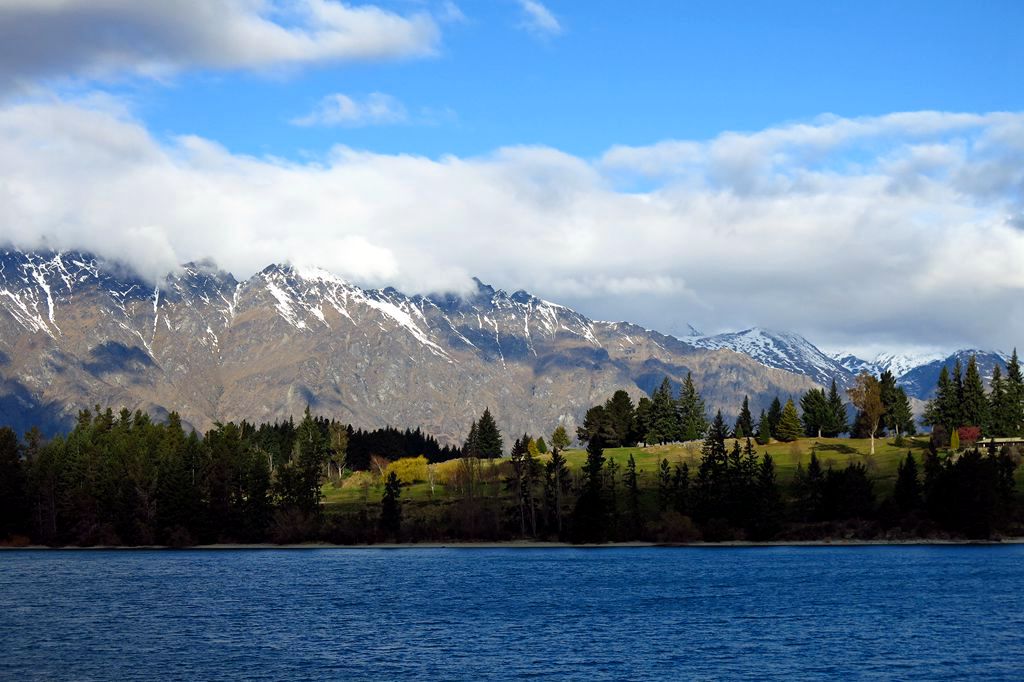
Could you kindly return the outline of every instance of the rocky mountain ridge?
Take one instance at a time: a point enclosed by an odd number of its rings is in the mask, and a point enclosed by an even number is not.
[[[324,271],[272,265],[241,282],[209,262],[190,263],[153,285],[117,266],[83,253],[30,252],[0,250],[0,421],[23,429],[34,423],[51,432],[66,428],[79,409],[98,404],[148,410],[157,415],[176,409],[187,423],[202,429],[216,421],[285,419],[300,414],[307,404],[320,413],[364,426],[423,427],[446,442],[459,443],[470,423],[485,406],[491,408],[505,433],[549,433],[560,421],[572,429],[588,407],[622,388],[637,398],[668,376],[678,383],[691,371],[711,406],[733,414],[746,393],[756,407],[767,404],[774,395],[795,396],[815,385],[810,377],[764,366],[746,356],[727,350],[702,348],[631,324],[593,321],[573,310],[520,291],[509,294],[479,282],[472,295],[407,296],[393,289],[365,290]]]

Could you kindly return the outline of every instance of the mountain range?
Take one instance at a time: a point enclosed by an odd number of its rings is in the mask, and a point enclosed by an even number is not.
[[[755,328],[731,334],[677,338],[625,322],[602,322],[520,290],[510,294],[479,282],[469,295],[408,296],[393,289],[363,289],[325,271],[273,264],[241,282],[209,261],[190,263],[153,284],[123,267],[80,252],[26,252],[11,248],[0,251],[0,422],[22,430],[36,424],[49,434],[68,427],[79,409],[97,404],[146,410],[159,417],[175,409],[187,424],[202,430],[219,421],[288,419],[310,406],[313,411],[362,426],[422,427],[447,443],[460,443],[472,420],[488,406],[505,433],[548,433],[560,422],[572,430],[587,408],[623,388],[637,400],[667,377],[678,385],[690,371],[710,407],[734,416],[745,394],[756,413],[776,396],[793,397],[833,379],[847,387],[859,369],[877,371],[881,364],[827,355],[799,335]],[[942,364],[954,362],[956,355],[911,366],[892,363],[913,398],[927,399]],[[979,355],[984,370],[1005,359],[998,352]]]

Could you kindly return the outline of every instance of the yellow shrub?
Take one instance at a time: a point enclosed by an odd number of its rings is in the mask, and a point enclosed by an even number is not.
[[[409,484],[426,481],[428,473],[428,461],[423,455],[413,458],[402,458],[389,464],[386,471],[387,476],[394,472],[402,484]]]

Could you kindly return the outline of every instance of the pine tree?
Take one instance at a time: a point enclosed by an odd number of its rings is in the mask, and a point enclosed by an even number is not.
[[[894,432],[898,429],[893,425],[892,416],[892,411],[897,399],[896,393],[897,389],[895,377],[890,370],[884,370],[879,377],[879,391],[883,409],[883,413],[880,426]]]
[[[671,384],[667,376],[652,396],[650,420],[651,424],[648,432],[645,436],[645,442],[663,444],[678,439],[680,431],[679,423],[672,394]]]
[[[1012,408],[1009,402],[1009,396],[1006,385],[1002,377],[1002,372],[998,363],[994,366],[992,378],[990,382],[989,405],[989,428],[985,435],[994,436],[1007,436],[1011,434]]]
[[[916,431],[912,409],[909,399],[903,387],[897,387],[892,395],[892,403],[887,410],[888,427],[899,438],[904,435],[913,435]]]
[[[988,426],[988,404],[984,387],[977,364],[976,358],[973,354],[969,359],[963,385],[961,407],[961,416],[963,420],[963,425],[980,427],[984,433]]]
[[[703,437],[708,425],[707,423],[705,403],[696,389],[692,379],[692,375],[688,373],[683,385],[677,405],[680,428],[680,438],[685,441],[697,440]]]
[[[803,432],[800,419],[792,399],[789,399],[782,411],[781,417],[777,429],[777,439],[783,442],[790,442],[799,439]]]
[[[749,406],[749,397],[745,395],[743,401],[734,431],[735,437],[739,438],[752,437],[755,435],[754,425],[752,415]]]
[[[402,517],[401,504],[400,500],[401,492],[400,482],[395,472],[391,471],[387,477],[381,503],[380,527],[383,532],[396,540],[400,537]]]
[[[560,537],[563,531],[563,521],[562,502],[563,496],[569,485],[569,473],[566,460],[559,448],[553,448],[551,456],[545,467],[545,496],[549,509],[549,519],[553,519],[553,524]],[[554,435],[553,442],[560,441]]]
[[[783,507],[781,496],[777,482],[773,458],[766,453],[758,466],[756,484],[756,512],[753,517],[752,530],[752,539],[762,541],[772,539],[781,530]]]
[[[651,431],[652,425],[652,400],[645,396],[638,400],[636,411],[636,418],[637,440],[644,440],[646,446],[648,435]]]
[[[726,481],[728,466],[728,453],[725,442],[729,432],[719,410],[704,440],[700,465],[697,473],[696,486],[696,516],[703,521],[718,518],[724,518],[726,514],[727,498]]]
[[[510,474],[506,479],[506,488],[511,494],[518,521],[520,538],[526,535],[526,513],[524,487],[526,444],[528,437],[525,433],[522,438],[517,438],[514,442],[510,451],[509,461],[511,465]]]
[[[548,454],[548,448],[546,442],[542,436],[537,439],[536,444],[537,449],[540,454]]]
[[[1007,435],[1014,436],[1024,433],[1024,380],[1016,348],[1014,349],[1007,367],[1006,385],[1007,401]]]
[[[897,474],[897,479],[893,495],[894,502],[901,512],[905,514],[919,507],[921,499],[921,490],[917,470],[917,464],[912,453],[908,452],[906,458],[898,465]]]
[[[931,427],[942,427],[952,433],[959,425],[959,400],[955,383],[951,379],[947,368],[943,366],[940,371],[935,395],[926,406],[924,414],[924,422]]]
[[[662,459],[659,467],[658,476],[658,495],[659,511],[663,513],[669,509],[672,498],[672,482],[670,466],[667,459]]]
[[[477,441],[480,458],[497,458],[502,456],[503,448],[503,443],[500,431],[488,408],[485,409],[477,424]]]
[[[676,512],[685,516],[689,514],[689,466],[684,462],[681,464],[676,464],[673,471],[672,487],[673,497],[673,507]]]
[[[576,503],[573,518],[573,534],[575,542],[590,543],[603,543],[607,536],[607,519],[602,471],[604,467],[603,445],[599,439],[592,439],[587,445],[587,458],[582,468],[582,489]]]
[[[845,433],[849,430],[846,407],[839,393],[835,379],[833,378],[828,398],[829,412],[830,419],[823,431],[823,436],[833,438]]]
[[[802,414],[803,430],[808,437],[816,437],[821,438],[832,420],[831,409],[825,393],[823,389],[811,389],[802,396],[800,401]]]
[[[771,425],[765,411],[762,409],[758,423],[757,436],[757,442],[762,445],[766,445],[770,443],[771,437]]]
[[[475,420],[471,426],[469,432],[462,448],[464,457],[471,458],[480,458],[479,437],[478,425]]]
[[[626,499],[627,527],[628,539],[637,539],[641,537],[644,525],[640,501],[639,477],[634,456],[630,454],[626,467],[623,479],[625,490]]]
[[[772,438],[778,439],[778,426],[781,420],[783,411],[782,404],[778,396],[776,396],[773,400],[768,411],[768,422]]]
[[[635,408],[629,394],[622,389],[616,391],[606,403],[604,407],[612,437],[606,443],[607,447],[614,447],[633,446],[636,441],[636,419]]]

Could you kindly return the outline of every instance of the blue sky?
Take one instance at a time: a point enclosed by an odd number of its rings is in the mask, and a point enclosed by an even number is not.
[[[940,350],[970,346],[1008,350],[1024,339],[1024,253],[1024,2],[573,2],[554,0],[393,0],[353,4],[332,0],[7,0],[0,4],[0,243],[86,249],[127,263],[154,280],[184,261],[210,257],[241,279],[274,261],[321,267],[366,286],[395,286],[408,292],[469,291],[474,276],[509,290],[523,288],[599,319],[626,319],[669,333],[685,334],[689,323],[710,333],[759,326],[799,332],[828,349],[859,352]]]
[[[1020,77],[1024,70],[1024,2],[558,2],[546,3],[563,29],[558,35],[538,35],[523,28],[524,10],[514,1],[478,0],[458,4],[465,20],[446,23],[436,57],[302,67],[286,75],[203,70],[178,76],[170,85],[137,82],[121,90],[135,97],[141,115],[155,132],[198,134],[218,141],[237,152],[295,157],[339,144],[391,153],[478,155],[511,144],[546,144],[577,155],[596,156],[613,144],[643,145],[667,138],[708,139],[724,131],[750,131],[828,113],[851,117],[917,110],[976,111],[1021,110],[1024,106]],[[400,124],[354,127],[296,127],[287,122],[312,110],[321,97],[338,91],[358,99],[382,91],[403,103],[413,120]],[[389,5],[399,11],[418,5],[398,2]]]

